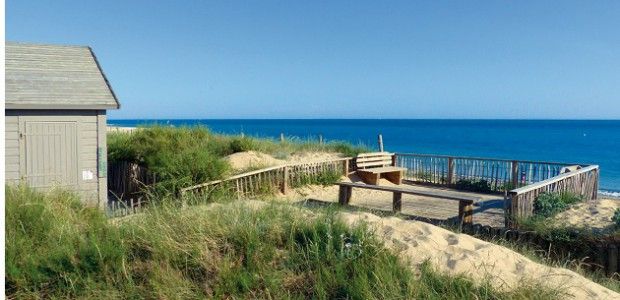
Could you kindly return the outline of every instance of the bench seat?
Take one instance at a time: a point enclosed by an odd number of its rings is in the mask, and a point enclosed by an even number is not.
[[[366,183],[375,185],[379,184],[380,178],[384,178],[395,184],[401,184],[403,175],[406,168],[403,168],[394,166],[394,156],[392,153],[384,152],[375,152],[371,153],[361,153],[356,158],[356,163],[357,167],[356,174]]]
[[[407,168],[399,167],[378,167],[380,168],[361,169],[356,170],[359,172],[367,172],[375,174],[380,173],[392,172],[397,171],[405,171],[406,169]]]

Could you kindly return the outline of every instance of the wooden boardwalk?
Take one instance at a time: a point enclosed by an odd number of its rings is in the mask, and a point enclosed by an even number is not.
[[[401,215],[415,219],[437,223],[455,220],[458,216],[458,205],[455,201],[419,196],[403,194]],[[483,200],[474,205],[473,222],[494,227],[503,227],[505,222],[503,204],[504,198],[499,195],[492,195],[458,191],[450,189],[444,188],[410,184],[402,184],[401,187],[421,191],[436,191],[440,190],[470,196],[478,197]],[[353,189],[350,205],[353,207],[391,212],[392,210],[392,193],[388,192],[362,189]],[[300,189],[300,193],[305,199],[322,202],[338,202],[338,187],[314,187],[306,189]]]

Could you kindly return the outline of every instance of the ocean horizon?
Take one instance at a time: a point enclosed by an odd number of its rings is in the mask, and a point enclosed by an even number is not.
[[[281,133],[290,138],[318,140],[320,135],[326,141],[345,141],[355,144],[364,144],[376,149],[378,133],[382,135],[386,152],[417,153],[527,160],[534,160],[573,163],[598,164],[601,168],[600,193],[611,196],[620,197],[620,161],[618,153],[620,149],[620,120],[591,120],[459,119],[108,119],[108,125],[132,127],[158,124],[169,126],[205,126],[214,132],[228,134],[243,134],[257,137],[278,139]]]

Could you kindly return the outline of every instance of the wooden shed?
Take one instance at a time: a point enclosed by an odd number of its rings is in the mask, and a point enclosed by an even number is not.
[[[5,105],[5,174],[8,185],[22,182],[36,189],[45,190],[56,187],[60,187],[77,191],[85,202],[103,204],[107,202],[107,190],[106,109],[119,109],[119,103],[90,47],[82,46],[41,45],[6,42],[6,82]]]

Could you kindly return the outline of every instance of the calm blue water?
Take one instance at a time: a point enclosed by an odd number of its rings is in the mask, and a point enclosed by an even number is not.
[[[108,120],[109,125],[126,126],[146,125],[155,123],[179,126],[184,125],[204,125],[216,132],[237,134],[243,132],[247,135],[278,138],[281,133],[302,138],[316,138],[321,133],[325,140],[344,140],[354,143],[362,143],[376,147],[378,133],[383,135],[385,149],[389,151],[503,158],[529,160],[541,160],[574,163],[593,163],[601,166],[601,179],[600,186],[602,190],[620,192],[620,120],[600,121],[534,120],[399,120],[390,119],[354,120],[343,119],[315,120],[284,120],[280,119],[268,120],[185,120]]]

